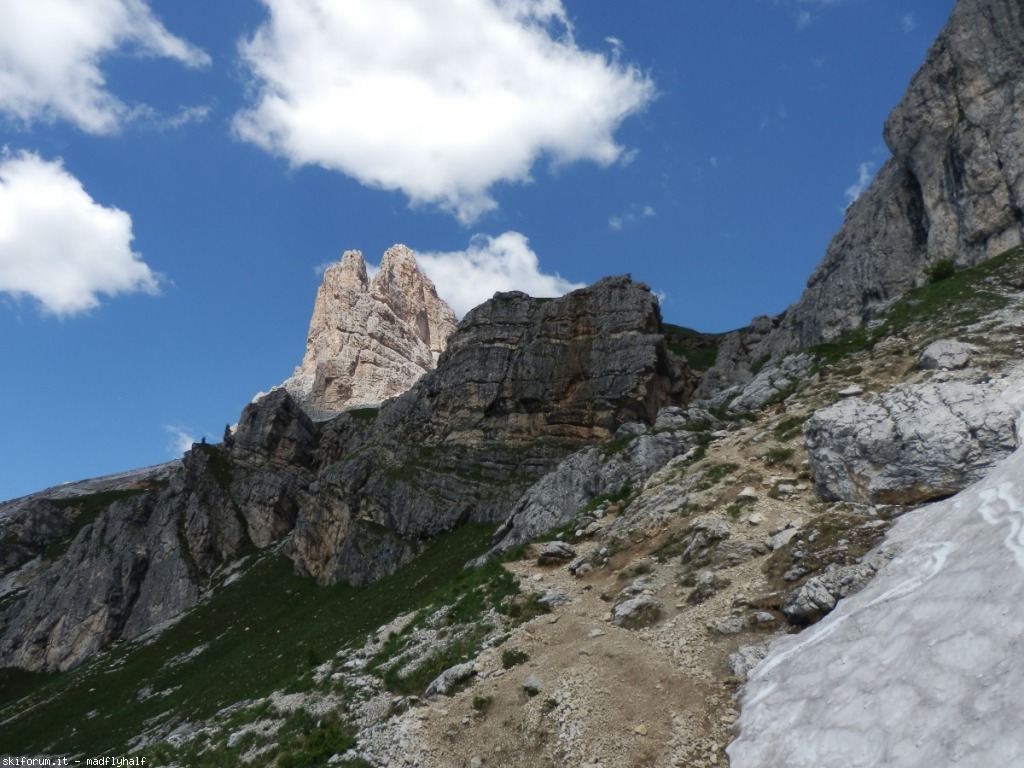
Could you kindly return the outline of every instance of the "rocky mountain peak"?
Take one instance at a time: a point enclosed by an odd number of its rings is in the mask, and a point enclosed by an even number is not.
[[[833,340],[862,325],[908,291],[927,282],[929,270],[947,259],[959,268],[975,265],[1024,243],[1024,123],[1019,112],[1024,95],[1024,4],[1019,0],[960,0],[904,95],[888,117],[883,136],[892,156],[882,165],[868,189],[848,208],[845,220],[807,284],[804,293],[767,334],[758,330],[742,341],[733,340],[700,390],[702,395],[752,377],[749,364],[760,359],[778,359],[795,350]]]
[[[364,293],[369,290],[369,281],[363,254],[357,250],[350,250],[345,252],[339,262],[329,267],[324,273],[323,284],[334,290],[346,289]]]
[[[415,333],[430,350],[435,364],[446,344],[455,324],[454,314],[448,305],[438,297],[435,286],[418,267],[412,250],[403,245],[399,244],[388,249],[384,254],[379,272],[375,276],[370,287],[370,293],[408,323]]]
[[[340,261],[327,269],[316,298],[303,362],[283,385],[307,411],[319,417],[357,406],[375,404],[405,391],[426,372],[433,369],[457,322],[453,311],[439,296],[431,280],[419,270],[413,252],[404,245],[395,245],[385,253],[378,273],[370,281],[361,251],[347,250]]]

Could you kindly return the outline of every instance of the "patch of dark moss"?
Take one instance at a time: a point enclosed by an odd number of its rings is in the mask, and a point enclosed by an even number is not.
[[[346,412],[348,415],[356,419],[371,421],[376,419],[379,414],[379,408],[370,407],[353,409]]]

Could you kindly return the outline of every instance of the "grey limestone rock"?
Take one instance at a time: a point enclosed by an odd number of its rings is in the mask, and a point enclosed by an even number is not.
[[[543,565],[557,564],[570,561],[574,559],[576,555],[576,551],[572,546],[565,542],[559,541],[550,541],[544,545],[538,557],[538,564]]]
[[[778,318],[760,316],[753,319],[748,327],[728,334],[723,340],[719,348],[715,363],[710,369],[703,374],[695,392],[695,397],[708,400],[734,386],[742,386],[755,377],[751,370],[752,363],[757,360],[767,340],[771,338],[779,323]]]
[[[730,582],[711,570],[705,569],[697,572],[693,577],[693,590],[690,594],[687,599],[691,603],[698,604],[703,602],[713,595],[718,590],[728,585]]]
[[[538,602],[551,607],[555,607],[569,601],[569,597],[563,588],[554,588],[547,591],[539,598]]]
[[[773,535],[770,540],[770,547],[772,551],[777,551],[788,545],[795,538],[800,534],[799,528],[787,528]]]
[[[116,639],[138,635],[152,624],[165,620],[192,606],[198,596],[198,588],[188,573],[174,514],[167,505],[159,509],[152,496],[147,495],[114,504],[108,514],[82,530],[63,559],[54,562],[32,585],[25,598],[3,613],[0,658],[3,664],[34,670],[67,670]]]
[[[427,440],[479,444],[489,434],[501,434],[505,442],[520,443],[544,437],[579,442],[592,442],[609,438],[624,423],[640,421],[651,425],[661,407],[684,398],[694,384],[684,365],[668,351],[662,331],[658,302],[647,286],[625,277],[612,277],[556,299],[541,301],[518,292],[501,293],[468,313],[452,337],[435,370],[380,413],[377,429],[393,428],[409,436],[421,436]]]
[[[27,498],[2,505],[0,509],[0,576],[5,575],[44,553],[48,546],[68,535],[72,525],[70,515],[50,501],[38,498]]]
[[[278,389],[258,398],[244,409],[234,434],[230,450],[237,456],[252,461],[265,461],[288,465],[309,466],[313,463],[316,445],[316,426],[285,389]]]
[[[481,561],[531,539],[550,529],[568,522],[593,499],[603,494],[615,494],[637,485],[676,456],[681,455],[697,443],[694,432],[684,431],[640,435],[629,442],[621,450],[610,452],[602,447],[587,448],[564,459],[556,469],[543,477],[520,497],[495,535],[495,546]]]
[[[425,699],[433,699],[440,695],[447,695],[457,686],[472,677],[476,674],[474,662],[465,662],[448,668],[429,684],[424,694]]]
[[[613,610],[613,624],[628,629],[636,629],[651,625],[660,620],[663,611],[661,601],[653,596],[641,594],[635,597],[630,598],[616,605]]]
[[[728,406],[728,410],[733,413],[757,410],[770,401],[786,395],[806,376],[813,362],[813,356],[806,354],[795,354],[786,357],[778,363],[769,363],[756,374],[740,391]]]
[[[943,369],[956,370],[964,368],[969,364],[971,348],[967,345],[955,340],[943,339],[931,343],[923,351],[919,359],[919,367],[923,369]]]
[[[24,595],[0,615],[0,664],[35,670],[67,670],[118,639],[131,639],[191,608],[210,585],[213,574],[255,540],[267,545],[287,532],[287,518],[294,513],[290,492],[279,491],[280,478],[271,481],[257,473],[248,476],[236,486],[238,498],[232,496],[235,467],[228,451],[213,445],[196,445],[170,476],[167,488],[145,491],[113,503],[77,534],[64,555],[50,562]],[[285,443],[271,439],[269,453],[250,446],[262,466]]]
[[[742,646],[734,653],[730,655],[728,661],[729,667],[733,674],[741,680],[745,680],[750,672],[767,656],[768,645],[750,645],[748,646]]]
[[[782,606],[782,611],[790,622],[794,624],[804,625],[816,622],[834,609],[839,600],[853,594],[863,588],[875,573],[875,569],[867,564],[857,564],[845,566],[830,563],[824,570],[793,591]]]
[[[706,374],[698,391],[703,398],[749,380],[751,363],[767,356],[777,360],[792,351],[835,339],[860,325],[909,290],[924,284],[928,267],[943,259],[954,259],[958,266],[974,265],[1023,243],[1024,205],[1024,124],[1018,107],[1024,100],[1024,8],[1018,0],[959,0],[943,30],[884,126],[884,138],[893,155],[878,171],[868,189],[848,208],[845,220],[810,279],[801,298],[765,333],[739,334],[724,345],[715,366]]]
[[[682,540],[683,549],[681,559],[684,564],[689,563],[696,565],[706,565],[711,561],[713,552],[716,546],[731,536],[728,525],[722,518],[715,516],[706,516],[698,519],[685,531]]]
[[[950,495],[983,476],[995,464],[1017,446],[1014,408],[1000,398],[997,386],[982,382],[948,381],[897,386],[872,400],[847,399],[816,412],[805,424],[804,431],[817,492],[824,499],[867,503],[912,504]]]
[[[714,625],[716,631],[722,635],[733,635],[740,634],[745,628],[745,622],[743,618],[734,616],[717,622]]]

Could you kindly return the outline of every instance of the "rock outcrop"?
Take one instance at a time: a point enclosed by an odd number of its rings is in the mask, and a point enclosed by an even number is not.
[[[303,363],[283,385],[308,412],[321,417],[362,405],[375,405],[406,390],[426,372],[433,369],[457,323],[454,312],[437,294],[434,284],[418,269],[411,249],[397,244],[385,252],[379,272],[370,280],[360,251],[346,251],[340,262],[326,269],[314,306]]]
[[[951,495],[984,476],[990,468],[1016,448],[1016,410],[1001,397],[1000,387],[972,381],[950,381],[898,386],[869,401],[851,397],[816,412],[805,424],[804,431],[818,494],[825,499],[866,503],[913,504]]]
[[[692,392],[694,380],[683,360],[669,353],[665,344],[658,303],[648,287],[627,277],[612,277],[556,299],[534,299],[521,292],[501,293],[468,313],[450,341],[437,370],[381,415],[381,424],[408,437],[428,442],[473,445],[500,434],[502,442],[519,443],[545,438],[581,443],[608,439],[622,423],[640,421],[652,425],[660,408]]]
[[[593,501],[616,496],[625,497],[635,487],[674,457],[682,454],[697,444],[697,437],[694,431],[682,428],[676,431],[634,435],[624,436],[616,440],[611,451],[605,446],[591,447],[570,455],[521,496],[496,534],[494,547],[479,562],[530,540],[548,530],[564,525],[577,517]]]
[[[959,0],[948,23],[886,123],[883,136],[892,154],[863,195],[849,207],[845,222],[809,280],[805,292],[771,331],[727,344],[727,352],[708,374],[708,385],[718,389],[747,381],[750,363],[767,356],[777,359],[794,350],[831,340],[859,326],[905,292],[924,283],[928,268],[947,258],[959,266],[974,265],[1024,242],[1024,126],[1019,107],[1024,97],[1024,5],[1018,0]]]
[[[245,530],[220,483],[217,461],[209,449],[190,451],[167,489],[142,493],[116,502],[75,537],[64,556],[50,562],[19,601],[0,614],[0,660],[2,664],[36,670],[66,670],[117,639],[133,637],[193,606],[216,567],[237,554],[247,542]]]

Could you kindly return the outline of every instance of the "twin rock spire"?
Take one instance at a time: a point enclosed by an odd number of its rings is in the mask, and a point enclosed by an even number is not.
[[[413,252],[402,244],[386,250],[378,273],[370,280],[361,251],[346,251],[340,261],[327,269],[316,298],[303,362],[283,385],[314,418],[359,406],[373,405],[408,390],[423,374],[433,369],[458,321],[452,309],[438,295],[434,284],[417,266]]]

